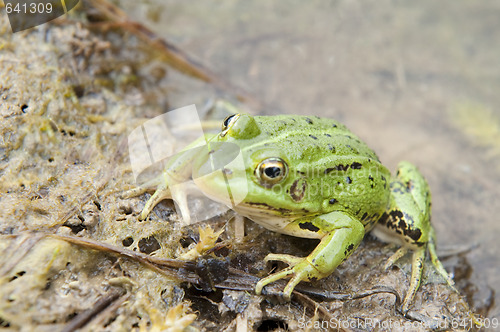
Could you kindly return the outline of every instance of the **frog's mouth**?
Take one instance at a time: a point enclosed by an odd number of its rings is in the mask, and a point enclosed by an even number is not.
[[[207,154],[201,155],[197,158],[193,167],[193,180],[199,189],[212,200],[222,203],[233,209],[238,205],[244,201],[248,193],[248,181],[252,181],[247,176],[247,172],[240,149],[236,144],[219,142],[210,146],[212,149]]]
[[[226,205],[232,209],[234,209],[244,201],[248,193],[247,178],[245,174],[234,176],[234,173],[228,169],[223,169],[221,170],[217,170],[209,174],[197,177],[193,177],[193,180],[198,188],[208,197],[213,200]]]

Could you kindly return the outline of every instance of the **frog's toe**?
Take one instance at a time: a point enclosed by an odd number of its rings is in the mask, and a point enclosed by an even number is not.
[[[304,258],[291,255],[283,254],[269,254],[264,258],[265,262],[272,261],[280,261],[285,263],[289,265],[290,266],[294,266],[300,263]]]
[[[384,265],[384,269],[386,270],[388,269],[401,258],[407,254],[408,250],[408,248],[404,247],[399,248],[386,262]]]
[[[120,197],[122,199],[128,199],[130,198],[139,196],[147,192],[148,188],[142,187],[138,187],[126,191],[121,194]]]
[[[303,281],[308,281],[324,277],[307,259],[288,255],[278,255],[270,254],[265,260],[279,260],[290,264],[291,266],[269,276],[259,281],[256,286],[256,294],[260,294],[264,286],[281,279],[287,278],[291,276],[291,278],[285,287],[283,293],[283,298],[289,302],[293,291],[296,285]]]
[[[171,198],[171,194],[169,189],[167,188],[163,188],[159,187],[156,191],[149,199],[146,203],[146,204],[139,216],[139,220],[145,220],[147,217],[152,211],[155,206],[161,201],[165,199]]]
[[[261,294],[262,290],[265,286],[278,280],[283,279],[288,277],[294,273],[292,267],[289,267],[279,272],[272,274],[267,277],[260,280],[257,284],[255,290],[256,294],[259,295]]]
[[[309,281],[309,280],[317,278],[316,276],[311,274],[311,272],[317,272],[313,267],[313,271],[309,271],[308,269],[303,269],[298,271],[294,271],[294,275],[293,276],[287,284],[283,292],[283,297],[288,301],[290,301],[291,295],[296,285],[297,285],[302,281]]]

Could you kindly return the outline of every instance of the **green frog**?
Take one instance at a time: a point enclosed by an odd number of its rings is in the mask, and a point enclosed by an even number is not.
[[[160,200],[174,198],[179,204],[183,215],[187,214],[184,192],[171,190],[174,184],[193,179],[197,187],[211,199],[228,205],[238,213],[273,231],[298,237],[320,239],[320,244],[306,257],[270,253],[264,260],[285,262],[290,266],[264,278],[257,283],[255,291],[259,295],[265,286],[280,279],[290,278],[283,291],[283,297],[289,301],[295,286],[300,282],[316,280],[328,276],[356,250],[366,233],[371,231],[384,240],[398,243],[402,247],[387,261],[386,268],[412,250],[412,270],[409,289],[406,294],[401,310],[406,313],[420,285],[424,261],[427,250],[436,269],[453,289],[453,282],[436,255],[436,233],[430,223],[431,196],[428,184],[416,167],[408,162],[401,162],[394,177],[381,162],[375,152],[343,125],[335,120],[311,116],[288,115],[266,116],[255,116],[237,112],[223,120],[221,132],[200,139],[206,140],[205,153],[199,149],[188,149],[168,161],[157,189],[142,211],[140,218],[145,219]],[[214,161],[219,157],[235,155],[235,150],[243,163],[224,163],[214,171]]]

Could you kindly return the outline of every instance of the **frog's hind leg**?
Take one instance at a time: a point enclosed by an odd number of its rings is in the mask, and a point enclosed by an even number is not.
[[[407,162],[401,162],[398,167],[397,176],[392,178],[390,183],[391,193],[390,203],[387,210],[381,217],[374,231],[375,235],[385,241],[398,243],[403,246],[388,260],[385,266],[387,268],[406,254],[409,250],[413,251],[412,264],[412,271],[409,288],[403,301],[402,312],[406,313],[421,283],[423,267],[426,253],[428,248],[433,264],[437,270],[447,281],[451,287],[453,282],[438,259],[435,247],[435,235],[434,230],[430,223],[430,208],[431,198],[428,184],[416,167]]]
[[[446,280],[448,284],[454,291],[458,293],[458,290],[454,287],[454,282],[443,266],[441,262],[438,257],[435,244],[436,242],[436,237],[434,228],[431,225],[430,238],[428,244],[428,248],[431,260],[438,273]]]
[[[423,267],[424,262],[426,253],[426,248],[424,247],[418,249],[413,252],[412,257],[412,269],[410,281],[410,285],[408,289],[405,297],[403,301],[402,312],[405,313],[407,312],[412,301],[420,285],[422,277]]]

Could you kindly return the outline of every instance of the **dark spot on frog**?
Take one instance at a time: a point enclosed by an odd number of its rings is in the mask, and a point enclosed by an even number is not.
[[[416,245],[420,245],[423,243],[417,242],[420,238],[422,234],[420,229],[411,227],[414,223],[413,219],[407,214],[399,210],[392,210],[388,215],[385,211],[379,220],[379,223],[386,226],[388,228],[393,230],[397,233],[406,237],[410,238]]]
[[[301,178],[294,181],[290,188],[290,195],[293,200],[297,202],[302,200],[305,194],[306,188],[306,181]]]
[[[384,189],[388,188],[387,187],[387,182],[386,178],[382,175],[381,176],[382,181],[384,181]]]
[[[367,212],[365,212],[362,217],[361,220],[365,220],[367,217],[368,216]]]
[[[337,124],[333,124],[332,127],[335,128],[337,127]]]
[[[359,169],[361,168],[361,164],[355,162],[351,165],[344,165],[340,164],[336,166],[333,168],[329,168],[325,169],[324,173],[327,174],[334,170],[341,171],[347,171],[349,168],[350,167],[354,169]],[[359,164],[359,168],[358,166]]]
[[[325,134],[325,136],[330,137],[332,136],[329,134]]]
[[[402,183],[396,181],[390,183],[390,188],[392,192],[392,194],[404,195],[405,194],[409,191],[408,190]]]
[[[351,164],[351,168],[354,169],[361,169],[362,165],[360,163],[356,162],[355,162]]]
[[[354,154],[359,154],[359,152],[354,148],[350,146],[352,145],[347,144],[346,147],[350,149]]]
[[[307,123],[312,125],[313,123],[313,121],[309,118],[305,118],[305,120]]]
[[[313,138],[315,140],[319,139],[317,137],[310,134],[309,137]]]
[[[370,174],[368,177],[369,180],[371,181],[370,186],[373,190],[374,186],[374,179],[372,175]]]
[[[258,206],[262,206],[267,208],[269,210],[276,211],[281,213],[285,215],[289,215],[292,211],[288,209],[280,208],[276,208],[269,205],[265,203],[253,202],[249,202],[248,205]]]
[[[346,249],[344,252],[344,255],[347,256],[354,248],[354,244],[351,243]]]
[[[352,179],[349,177],[347,177],[346,180],[347,184],[351,184],[352,183]]]
[[[320,229],[316,226],[311,223],[312,222],[301,222],[303,223],[299,223],[299,227],[302,229],[308,230],[312,232],[318,232]]]
[[[335,149],[331,144],[327,144],[328,149],[334,153],[335,153]]]
[[[414,187],[413,183],[414,182],[410,180],[406,182],[406,188],[409,190],[407,191],[412,191]]]
[[[337,169],[335,170],[341,171],[345,171],[349,169],[349,165],[345,165],[345,166],[341,164],[337,165],[335,168]]]
[[[335,169],[333,168],[326,168],[324,171],[324,173],[325,175],[329,173]]]

